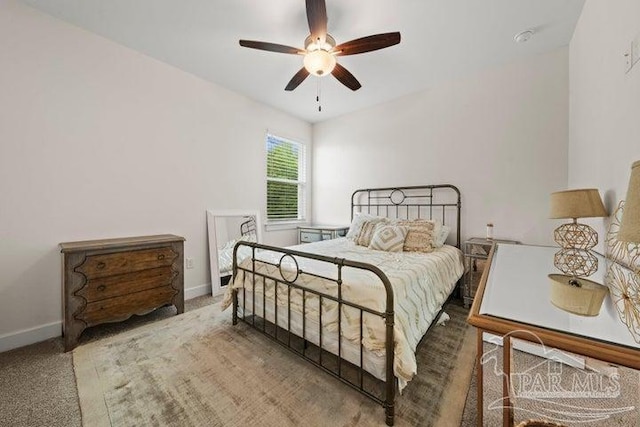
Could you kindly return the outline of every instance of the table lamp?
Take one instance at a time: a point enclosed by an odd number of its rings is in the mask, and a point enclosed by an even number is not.
[[[555,219],[573,219],[573,222],[564,224],[554,230],[554,239],[562,249],[556,254],[554,263],[563,273],[575,276],[589,276],[597,270],[597,258],[588,251],[598,244],[598,234],[592,227],[577,222],[577,218],[596,217],[606,217],[607,213],[597,189],[577,189],[555,192],[551,194],[551,211],[550,218]]]
[[[617,282],[614,287],[617,298],[616,305],[623,321],[636,341],[640,344],[640,251],[638,247],[640,243],[640,161],[635,161],[632,165],[630,178],[620,226],[617,236],[618,241],[634,246],[634,250],[628,252],[635,254],[630,260],[630,273],[617,276]]]
[[[598,316],[603,301],[607,293],[607,288],[597,283],[584,279],[578,278],[589,276],[598,270],[598,261],[595,255],[589,251],[598,244],[598,234],[592,227],[577,222],[577,218],[592,217],[605,217],[607,214],[597,189],[579,189],[555,192],[551,194],[551,218],[560,219],[573,219],[573,222],[561,225],[554,232],[554,239],[562,248],[555,254],[554,265],[566,275],[550,274],[549,277],[551,281],[550,298],[554,305],[566,311],[583,316]]]

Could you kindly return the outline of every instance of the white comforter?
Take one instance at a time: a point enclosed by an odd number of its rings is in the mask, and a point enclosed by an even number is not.
[[[291,247],[296,250],[369,263],[378,267],[388,276],[394,291],[395,325],[394,329],[395,343],[394,371],[401,390],[417,371],[415,355],[416,347],[463,272],[462,253],[455,247],[445,246],[428,254],[411,252],[393,253],[373,250],[357,245],[345,238]],[[380,312],[385,312],[386,294],[382,282],[372,272],[351,268],[343,268],[342,298]],[[385,338],[384,320],[376,316],[364,314],[364,326],[363,347],[384,358]],[[357,344],[359,340],[360,330],[360,310],[343,306],[341,336]],[[333,282],[302,273],[297,280],[297,284],[337,297],[337,285]],[[336,265],[298,257],[299,269],[327,277],[338,278]],[[323,298],[322,323],[330,330],[338,331],[337,303]],[[228,288],[222,305],[225,310],[231,303],[231,288],[241,288],[246,284],[247,291],[252,289],[250,275],[238,274],[232,286]],[[306,319],[318,320],[318,300],[314,295],[306,293]],[[288,295],[286,285],[278,285],[278,306],[282,313],[286,313]],[[302,291],[291,290],[291,310],[302,314]],[[256,262],[256,270],[274,277],[281,277],[278,269],[270,265]],[[277,264],[281,257],[281,253],[265,251],[258,254],[256,258]],[[287,278],[291,279],[290,271],[296,271],[293,263],[287,256],[283,261],[283,269]],[[274,283],[267,281],[265,293],[267,301],[273,301],[276,292]],[[257,300],[262,299],[262,280],[255,290]],[[246,268],[251,268],[251,258],[240,263]]]

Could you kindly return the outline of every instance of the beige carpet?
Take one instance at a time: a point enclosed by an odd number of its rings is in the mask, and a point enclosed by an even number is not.
[[[62,338],[58,337],[2,353],[0,353],[0,426],[21,427],[45,426],[50,427],[81,427],[81,417],[71,352],[65,353]],[[99,325],[85,330],[80,339],[81,344],[101,339],[165,318],[175,317],[176,310],[173,306],[161,308],[144,316],[135,316],[123,322]],[[185,301],[185,310],[190,311],[210,304],[215,300],[210,296],[203,296]]]
[[[381,407],[243,324],[231,326],[230,312],[220,313],[216,304],[79,347],[73,352],[83,424],[87,426],[170,425],[193,426],[233,426],[256,425],[266,426],[329,425],[355,426],[384,425],[384,411]],[[455,304],[446,307],[451,319],[446,326],[436,326],[429,332],[425,343],[418,350],[419,374],[396,401],[396,425],[416,425],[459,426],[473,365],[474,335],[466,323],[466,310]]]
[[[609,377],[590,369],[584,370],[573,368],[567,365],[551,362],[547,359],[514,350],[512,362],[512,384],[517,393],[522,396],[514,399],[514,416],[516,424],[524,420],[533,419],[542,419],[571,427],[611,426],[624,427],[640,427],[640,372],[622,367],[604,367],[610,373],[615,373],[617,377]],[[502,396],[502,352],[500,347],[485,343],[483,352],[497,356],[495,361],[491,361],[484,367],[484,426],[496,426],[502,424],[502,410],[499,403]],[[461,426],[476,426],[476,382],[475,369],[469,390]],[[541,396],[532,397],[532,392],[542,393]],[[555,390],[560,390],[556,396],[548,393]],[[601,363],[601,368],[608,365]]]

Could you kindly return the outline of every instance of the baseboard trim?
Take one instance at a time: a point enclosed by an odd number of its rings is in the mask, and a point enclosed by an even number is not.
[[[62,332],[62,321],[57,321],[46,324],[6,334],[0,336],[0,352],[3,352],[53,338],[61,336]]]
[[[189,288],[184,290],[185,300],[193,299],[194,298],[205,295],[211,295],[212,289],[211,283],[206,283],[201,285]]]
[[[579,369],[584,370],[585,368],[586,357],[576,354],[552,348],[548,348],[541,344],[533,343],[519,339],[514,339],[512,342],[512,348],[524,352],[540,357],[557,361],[569,366]],[[499,346],[502,346],[502,337],[486,332],[483,335],[483,341],[489,343]]]
[[[0,352],[3,352],[61,336],[62,334],[62,321],[58,321],[2,335],[0,335]],[[211,284],[208,283],[189,288],[184,290],[185,300],[192,299],[201,296],[211,294]]]

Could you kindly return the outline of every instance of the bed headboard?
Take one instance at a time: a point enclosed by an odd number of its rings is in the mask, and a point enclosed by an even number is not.
[[[241,235],[243,236],[256,233],[256,226],[255,217],[249,215],[248,220],[247,220],[241,223],[240,228]]]
[[[358,189],[352,194],[351,203],[351,220],[357,212],[363,212],[378,216],[383,216],[395,219],[431,219],[440,221],[452,228],[448,241],[453,243],[456,247],[461,248],[460,216],[461,208],[461,194],[457,187],[447,184],[433,185],[363,189]]]

